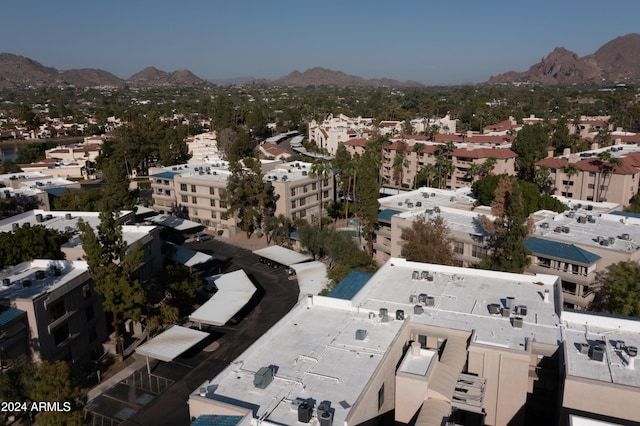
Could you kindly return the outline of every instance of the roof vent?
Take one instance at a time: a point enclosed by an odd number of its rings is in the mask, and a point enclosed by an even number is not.
[[[45,271],[43,270],[37,270],[35,273],[35,278],[38,280],[44,279],[45,277]]]
[[[423,198],[429,198],[429,194],[425,192],[423,193],[422,194]]]
[[[575,216],[575,212],[573,211],[569,211],[567,215],[570,218],[574,218]]]
[[[308,174],[309,173],[305,170],[302,171],[302,176],[307,176]]]
[[[419,280],[420,278],[420,271],[414,270],[412,273],[412,280]]]
[[[631,240],[630,239],[630,234],[626,233],[623,233],[620,237],[620,239],[627,241]]]
[[[495,315],[501,314],[500,313],[500,304],[496,303],[493,303],[488,305],[489,313]]]
[[[396,310],[396,320],[400,320],[400,321],[404,320],[405,316],[404,310]]]
[[[365,340],[367,338],[368,334],[367,330],[361,329],[357,329],[355,335],[355,339],[361,341]]]
[[[424,309],[422,305],[414,305],[414,315],[421,315],[424,313]]]
[[[10,279],[8,278],[3,278],[2,282],[3,286],[7,287],[11,285],[12,284]]]
[[[304,401],[298,405],[298,422],[307,424],[311,421],[313,409],[307,401]]]
[[[549,227],[549,223],[545,222],[541,223],[540,227],[546,229],[550,228]]]
[[[254,374],[254,378],[253,383],[256,388],[261,389],[265,389],[273,380],[274,372],[272,367],[262,367]]]
[[[437,194],[432,192],[430,195],[431,197],[435,197],[436,195]]]
[[[592,360],[602,362],[604,359],[604,349],[602,345],[596,344],[591,349],[591,358]]]
[[[587,222],[587,218],[584,216],[580,216],[577,218],[577,222],[581,224],[586,224]]]
[[[427,296],[426,300],[425,301],[425,306],[429,307],[433,307],[435,304],[435,300],[434,296]]]
[[[512,326],[515,328],[522,328],[523,326],[523,318],[521,317],[516,317],[512,318]]]
[[[519,305],[515,308],[517,308],[517,311],[518,315],[522,316],[526,316],[528,312],[528,309],[526,305]]]

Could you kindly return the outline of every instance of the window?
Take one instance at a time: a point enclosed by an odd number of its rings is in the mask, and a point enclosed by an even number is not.
[[[215,199],[210,199],[210,205],[211,207],[215,207]]]
[[[186,195],[182,195],[181,197],[181,201],[185,203],[188,202],[188,196]]]
[[[457,254],[461,255],[464,254],[464,243],[462,242],[454,241],[454,253]]]
[[[196,196],[192,196],[192,202],[193,204],[197,204],[197,198]]]
[[[298,201],[300,202],[300,206],[304,206],[306,203],[306,198],[302,198]]]
[[[89,284],[85,284],[82,289],[83,294],[83,298],[84,300],[88,300],[92,295],[91,288]]]
[[[588,189],[594,189],[595,185],[591,183],[589,184],[588,185]]]
[[[325,199],[329,197],[329,191],[327,190],[325,191],[323,191],[323,199]]]
[[[295,196],[296,190],[295,192],[295,188],[292,188],[291,191],[291,196]]]
[[[63,342],[69,337],[69,330],[68,325],[65,321],[65,323],[55,329],[52,334],[53,334],[54,342],[57,347],[59,345]]]
[[[546,258],[538,257],[538,265],[546,268],[550,268],[551,266],[551,260],[548,258]]]
[[[66,313],[66,309],[65,307],[64,300],[61,300],[50,306],[49,310],[51,318],[51,322],[55,321],[61,317]]]
[[[294,209],[296,208],[296,201],[294,200],[295,201],[291,201],[291,208]]]
[[[187,191],[187,184],[183,183],[181,183],[180,186],[180,190],[183,191]]]
[[[304,209],[299,212],[300,216],[300,218],[304,218],[306,215],[306,209]]]
[[[192,211],[192,216],[197,217],[198,215],[198,210],[195,208],[193,208]]]
[[[308,186],[306,185],[304,185],[303,190],[304,193],[307,193],[308,191]]]
[[[209,194],[211,195],[215,195],[215,189],[214,187],[210,187],[209,190]]]
[[[211,211],[211,217],[212,219],[216,219],[217,217],[217,212],[213,211]]]
[[[165,185],[169,185],[169,181],[168,180],[164,180],[163,183]]]
[[[317,185],[314,181],[312,184],[312,190],[316,190],[317,189]]]
[[[165,195],[169,196],[171,195],[171,191],[169,190],[165,190]]]
[[[191,188],[191,192],[196,192],[196,185],[193,185],[192,183],[190,190]]]
[[[482,246],[477,245],[473,245],[472,248],[472,257],[477,258],[481,258],[487,255],[487,249]]]
[[[382,407],[384,403],[384,383],[383,383],[378,392],[378,409],[379,411]]]
[[[608,185],[601,185],[600,189],[603,190],[608,190]]]
[[[596,175],[596,173],[594,172],[589,172],[589,177],[595,177]]]
[[[227,204],[225,200],[220,200],[219,204],[220,206],[220,208],[226,208],[227,206]]]

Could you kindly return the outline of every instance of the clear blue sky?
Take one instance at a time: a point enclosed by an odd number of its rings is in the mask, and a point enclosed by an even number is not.
[[[485,82],[490,76],[513,70],[523,72],[557,47],[564,47],[582,56],[595,52],[600,46],[619,36],[640,31],[640,0],[595,1],[591,0],[486,1],[462,0],[452,2],[419,0],[413,1],[335,0],[317,1],[293,0],[185,0],[181,1],[113,0],[105,2],[86,0],[3,0],[0,9],[2,35],[0,51],[21,55],[61,70],[75,68],[101,68],[125,79],[149,65],[169,72],[178,69],[189,69],[201,78],[210,79],[246,76],[275,79],[297,70],[302,71],[318,66],[368,78],[388,78],[417,81],[429,85]]]

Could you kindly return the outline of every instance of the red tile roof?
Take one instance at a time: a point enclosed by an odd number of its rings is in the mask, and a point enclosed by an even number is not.
[[[452,154],[459,158],[491,158],[502,159],[513,158],[517,157],[517,154],[509,148],[492,149],[486,148],[480,148],[471,150],[465,149],[455,149]]]
[[[549,168],[553,168],[557,169],[561,168],[569,163],[569,161],[564,159],[550,157],[544,159],[537,162],[536,161],[536,165],[541,166],[545,166]]]
[[[360,138],[358,139],[351,139],[347,141],[344,142],[344,145],[361,147],[367,146],[366,145],[368,141],[365,139]]]

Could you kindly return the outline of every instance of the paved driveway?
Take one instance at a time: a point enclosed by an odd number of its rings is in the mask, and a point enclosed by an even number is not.
[[[259,262],[259,258],[248,250],[215,239],[209,241],[188,243],[188,247],[230,259],[223,269],[224,273],[243,269],[264,294],[238,323],[232,326],[209,328],[212,336],[200,345],[170,363],[160,362],[154,363],[151,378],[147,375],[146,368],[140,369],[93,401],[87,408],[94,413],[93,424],[150,425],[190,425],[187,402],[189,395],[205,381],[214,377],[287,313],[297,302],[299,293],[297,281],[289,279],[284,268],[274,270]],[[213,352],[202,351],[214,340],[221,346]]]

